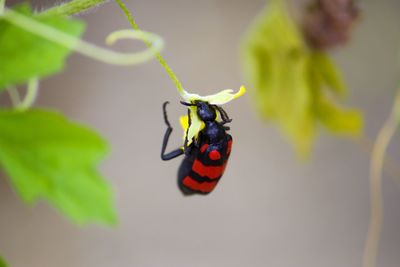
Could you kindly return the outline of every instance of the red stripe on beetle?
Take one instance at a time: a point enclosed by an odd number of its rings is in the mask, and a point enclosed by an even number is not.
[[[206,144],[202,145],[202,147],[200,149],[201,152],[204,153],[206,149],[207,149],[209,145],[207,144]]]
[[[212,182],[206,182],[200,183],[193,179],[189,176],[186,176],[183,180],[183,184],[189,188],[193,190],[199,191],[204,193],[208,193],[212,191],[215,187],[217,183],[216,181]]]
[[[220,177],[223,173],[225,168],[225,164],[222,166],[206,166],[196,159],[193,164],[192,169],[194,172],[203,177],[207,177],[210,179],[216,179]]]

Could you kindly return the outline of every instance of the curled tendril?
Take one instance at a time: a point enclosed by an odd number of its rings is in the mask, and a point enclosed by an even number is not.
[[[106,38],[106,44],[111,45],[121,39],[135,39],[143,41],[148,41],[152,44],[150,48],[144,51],[132,53],[125,53],[117,52],[97,46],[74,37],[59,30],[37,21],[10,9],[5,9],[6,11],[2,18],[15,25],[22,28],[27,31],[53,42],[82,54],[96,60],[115,65],[133,65],[145,62],[151,59],[155,56],[154,51],[160,52],[164,45],[163,39],[155,34],[143,31],[133,30],[121,30],[113,32]]]
[[[129,54],[118,53],[118,57],[118,61],[115,60],[114,64],[121,64],[125,65],[136,64],[142,63],[151,59],[155,57],[154,52],[151,50],[153,49],[156,51],[161,51],[164,45],[162,38],[154,34],[148,32],[132,30],[130,29],[126,29],[124,30],[114,31],[107,36],[106,41],[106,45],[113,45],[117,41],[123,39],[135,39],[144,41],[150,39],[153,45],[148,49],[144,51],[135,53]],[[117,60],[117,55],[115,55],[115,59]],[[111,53],[117,54],[117,53],[113,52]]]

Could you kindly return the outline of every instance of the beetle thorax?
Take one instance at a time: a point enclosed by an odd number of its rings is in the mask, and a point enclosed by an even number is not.
[[[211,143],[215,143],[218,142],[223,139],[226,134],[225,131],[221,125],[216,121],[206,121],[205,123],[205,127],[203,131],[203,134],[209,139]]]

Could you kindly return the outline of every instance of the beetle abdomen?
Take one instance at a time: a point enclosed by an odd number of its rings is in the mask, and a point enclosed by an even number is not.
[[[200,148],[192,149],[191,154],[185,157],[180,167],[178,175],[178,185],[184,195],[197,194],[207,194],[213,191],[223,174],[229,157],[232,143],[232,139],[231,136],[227,134],[222,143],[216,144],[202,144]]]

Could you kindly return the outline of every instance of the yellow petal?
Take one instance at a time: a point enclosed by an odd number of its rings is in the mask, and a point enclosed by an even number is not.
[[[216,94],[207,96],[204,97],[207,102],[211,104],[220,105],[230,102],[232,100],[237,98],[241,96],[246,92],[246,88],[243,86],[241,86],[238,92],[234,94],[232,89],[227,89],[220,92]]]
[[[186,114],[185,116],[181,116],[180,118],[180,122],[181,126],[182,127],[184,132],[183,138],[185,141],[187,130],[189,125],[188,124],[188,117]]]
[[[188,144],[189,146],[192,142],[192,141],[197,139],[199,133],[205,126],[204,122],[197,116],[197,107],[190,107],[190,118],[191,120],[187,138],[188,140],[187,146]]]
[[[197,139],[199,133],[205,126],[204,122],[199,119],[197,115],[197,108],[195,107],[190,107],[191,113],[190,111],[191,121],[189,132],[188,129],[189,124],[187,115],[183,116],[180,117],[180,123],[182,127],[184,132],[183,139],[185,140],[187,134],[188,138],[188,142],[187,145],[191,145],[192,141]]]

